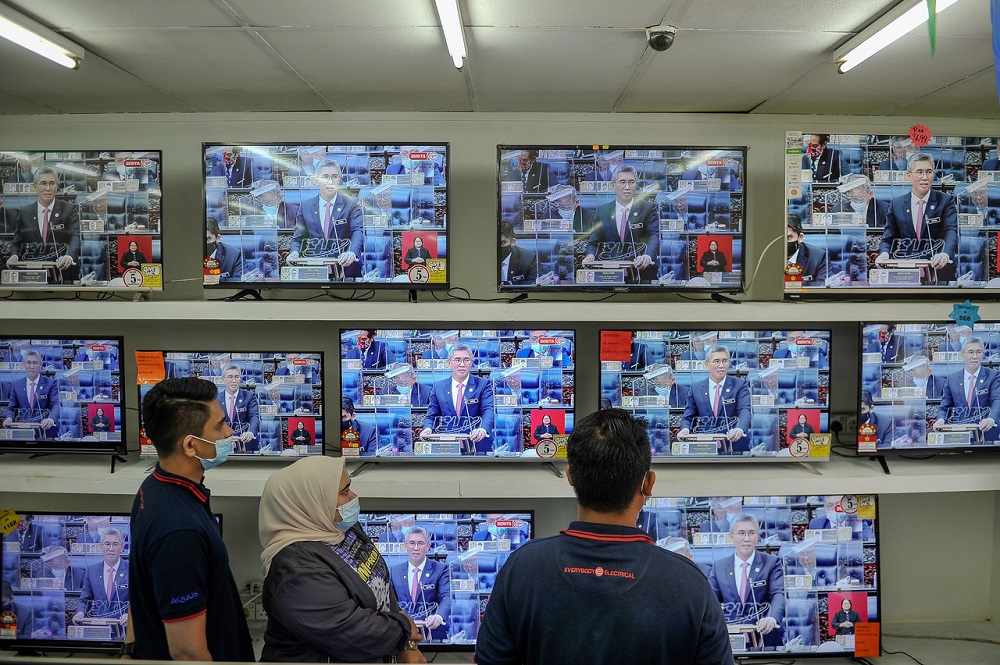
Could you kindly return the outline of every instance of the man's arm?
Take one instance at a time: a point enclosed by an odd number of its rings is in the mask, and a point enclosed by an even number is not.
[[[213,659],[207,645],[206,618],[207,612],[203,612],[188,619],[177,621],[165,621],[163,625],[170,655],[173,660],[182,661],[212,661]]]
[[[944,246],[942,251],[947,254],[952,260],[956,259],[958,251],[958,234],[957,209],[954,196],[942,193],[942,201],[941,220],[944,227]]]
[[[348,212],[348,227],[350,235],[350,251],[354,253],[360,263],[363,254],[364,238],[363,212],[362,207],[356,199]]]
[[[78,210],[76,204],[67,204],[63,207],[66,212],[63,222],[65,226],[65,232],[68,236],[68,246],[65,255],[70,257],[77,265],[80,261],[81,249],[82,244],[80,232]]]
[[[660,252],[660,238],[659,234],[660,226],[660,222],[656,208],[651,202],[646,202],[647,204],[643,222],[643,226],[646,231],[647,238],[646,242],[647,246],[645,254],[650,257],[655,265]]]
[[[307,224],[304,215],[305,205],[301,205],[298,209],[295,216],[295,227],[289,249],[289,253],[297,255],[300,253],[302,240],[310,237]]]
[[[494,395],[491,383],[487,380],[483,380],[484,386],[480,398],[480,414],[482,418],[481,427],[487,431],[492,438],[494,426],[495,420]]]
[[[60,411],[60,405],[58,381],[53,378],[48,388],[49,417],[55,424],[57,427]]]
[[[745,434],[749,435],[752,420],[751,397],[747,382],[743,381],[741,386],[737,392],[736,399],[736,406],[738,418],[738,427],[743,430]]]

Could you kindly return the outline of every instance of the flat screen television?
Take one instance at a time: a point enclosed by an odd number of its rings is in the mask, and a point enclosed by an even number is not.
[[[500,145],[498,151],[498,286],[500,291],[542,291],[546,290],[739,292],[743,289],[746,179],[746,147],[645,146],[627,145],[602,146]]]
[[[0,187],[2,194],[0,216],[0,288],[74,289],[82,286],[163,289],[162,261],[161,152],[100,150],[84,151],[0,151]]]
[[[86,339],[0,336],[0,452],[49,453],[76,453],[123,452],[124,408],[120,382],[119,356],[122,350],[122,337]]]
[[[855,654],[855,625],[880,621],[879,560],[876,496],[870,495],[830,495],[822,496],[737,496],[650,498],[639,516],[637,526],[649,533],[658,546],[691,559],[708,578],[726,617],[732,649],[737,659],[835,655],[851,657]],[[735,557],[745,561],[753,557],[744,587]]]
[[[864,323],[861,332],[861,397],[859,408],[858,452],[862,453],[969,452],[1000,449],[1000,384],[996,368],[1000,360],[1000,324],[979,322],[971,326],[940,322]],[[975,376],[975,386],[970,386],[967,374]]]
[[[575,334],[574,330],[418,329],[410,330],[341,330],[341,373],[342,421],[352,433],[342,432],[342,454],[346,456],[436,460],[445,458],[496,459],[548,459],[565,456],[564,438],[573,430],[575,394]],[[463,394],[461,401],[453,394],[455,376],[462,380]]]
[[[961,292],[999,289],[997,235],[1000,226],[1000,172],[997,137],[933,136],[922,148],[907,135],[786,133],[786,165],[787,244],[784,289],[786,297],[870,297],[874,295],[953,298]]]
[[[198,377],[211,381],[219,388],[218,399],[226,415],[226,422],[234,431],[234,448],[230,458],[251,459],[320,455],[324,453],[323,406],[323,353],[317,352],[260,351],[164,351],[164,378]],[[140,446],[142,455],[156,455],[155,448],[146,436],[140,419]],[[139,385],[139,404],[155,383]]]
[[[413,513],[389,512],[362,514],[359,523],[375,543],[390,569],[390,575],[401,609],[413,619],[424,635],[421,649],[433,651],[472,651],[497,573],[511,553],[533,537],[534,512],[530,511],[514,512],[468,513]],[[415,595],[409,569],[409,563],[422,566],[421,582]]]
[[[347,288],[446,289],[448,285],[448,144],[331,144],[330,143],[239,144],[203,143],[206,245],[202,281],[206,287],[239,288]]]
[[[831,332],[827,330],[667,330],[601,331],[601,398],[609,400],[611,406],[624,408],[647,420],[653,460],[710,460],[758,458],[775,461],[824,461],[829,459],[830,349]]]

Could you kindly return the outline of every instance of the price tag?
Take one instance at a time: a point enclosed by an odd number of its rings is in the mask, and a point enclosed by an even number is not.
[[[930,141],[932,137],[932,134],[930,130],[926,125],[918,124],[914,124],[909,129],[909,137],[913,143],[915,145],[919,148],[926,146]]]
[[[966,301],[953,305],[953,310],[949,316],[958,324],[972,326],[982,319],[978,314],[979,306],[974,305],[967,299]]]
[[[858,658],[871,657],[876,658],[880,656],[879,648],[880,640],[880,622],[859,622],[854,626],[855,634],[855,644],[854,657]]]
[[[861,519],[876,519],[876,507],[875,496],[871,495],[858,495],[858,517]]]
[[[165,371],[164,354],[161,352],[150,352],[136,351],[135,354],[137,370],[137,385],[153,385],[165,379]]]
[[[632,333],[629,331],[606,331],[601,331],[600,348],[600,361],[614,361],[629,362],[631,358],[632,338]]]
[[[0,534],[7,536],[11,534],[16,528],[21,518],[15,511],[9,509],[0,512]]]
[[[829,458],[832,439],[831,434],[815,433],[810,436],[810,457],[815,458]]]

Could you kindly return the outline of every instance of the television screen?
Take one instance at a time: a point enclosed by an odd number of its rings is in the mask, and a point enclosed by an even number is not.
[[[437,459],[453,457],[538,458],[565,457],[564,437],[572,431],[574,415],[574,330],[418,330],[346,330],[341,333],[342,454],[346,456]]]
[[[856,625],[879,621],[877,500],[873,495],[830,495],[822,496],[743,496],[650,498],[639,516],[637,526],[649,533],[658,546],[691,559],[708,578],[726,617],[732,649],[737,658],[773,658],[779,654],[793,657],[834,654],[854,656]],[[751,565],[741,570],[743,561]]]
[[[4,288],[35,287],[141,287],[162,289],[160,151],[0,151],[0,183],[2,190],[0,217],[0,283]]]
[[[448,144],[395,145],[375,144],[285,144],[261,145],[203,144],[206,241],[203,280],[205,287],[248,288],[329,287],[358,285],[394,288],[448,288]]]
[[[218,400],[226,415],[226,422],[234,431],[234,445],[231,458],[285,457],[320,455],[324,453],[322,354],[317,352],[230,352],[183,351],[179,352],[162,352],[165,378],[197,377],[212,381],[219,389]],[[155,447],[146,437],[140,421],[140,445],[142,455],[156,455]],[[139,385],[140,405],[142,400],[154,384]]]
[[[473,650],[480,625],[497,573],[511,553],[533,537],[533,512],[455,514],[373,513],[360,515],[360,524],[376,545],[390,569],[391,582],[396,591],[401,610],[412,618],[425,637],[420,648],[432,650]],[[412,566],[421,568],[419,584],[414,584]]]
[[[601,331],[601,396],[613,406],[626,409],[646,419],[654,459],[765,458],[784,461],[813,461],[829,459],[830,330],[675,330],[651,331]]]
[[[786,145],[787,246],[784,288],[787,297],[825,296],[927,294],[926,288],[941,292],[1000,288],[998,273],[997,233],[1000,228],[1000,168],[997,164],[997,137],[934,136],[922,147],[908,136],[787,132]]]
[[[498,283],[500,291],[560,290],[601,290],[742,291],[743,286],[746,147],[623,146],[566,146],[502,145],[498,147]]]
[[[917,449],[923,452],[950,452],[995,449],[1000,447],[1000,386],[996,366],[1000,361],[1000,323],[977,323],[972,326],[949,323],[874,323],[862,325],[861,394],[857,451],[866,453],[907,452]]]
[[[119,357],[122,346],[122,338],[86,339],[6,337],[0,338],[0,452],[109,452],[123,450],[124,410],[120,382]]]

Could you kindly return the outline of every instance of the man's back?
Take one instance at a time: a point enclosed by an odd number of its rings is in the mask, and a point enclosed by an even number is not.
[[[734,663],[720,606],[703,573],[689,560],[656,547],[649,536],[637,528],[574,521],[561,535],[529,542],[513,553],[498,575],[477,640],[476,661],[481,665],[516,663],[592,663],[724,664]]]

